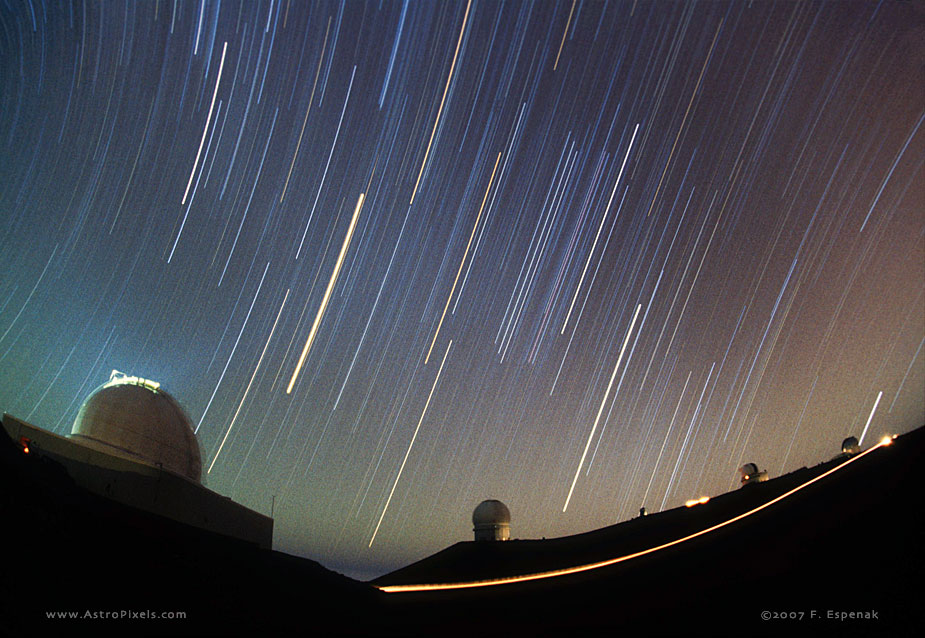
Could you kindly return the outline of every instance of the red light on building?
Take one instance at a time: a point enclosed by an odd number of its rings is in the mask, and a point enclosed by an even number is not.
[[[25,454],[30,454],[30,445],[31,441],[26,437],[20,437],[20,444]]]

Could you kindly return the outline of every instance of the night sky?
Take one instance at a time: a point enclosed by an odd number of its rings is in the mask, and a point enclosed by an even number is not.
[[[275,495],[275,547],[357,576],[374,576],[472,536],[470,514],[481,499],[498,497],[511,507],[513,538],[551,537],[589,530],[736,487],[738,466],[751,460],[774,476],[833,457],[846,435],[864,436],[863,444],[925,424],[925,16],[920,5],[902,1],[816,3],[544,2],[64,2],[4,0],[0,19],[0,409],[57,433],[68,433],[81,401],[115,369],[158,381],[184,405],[198,431],[208,487],[268,515]]]

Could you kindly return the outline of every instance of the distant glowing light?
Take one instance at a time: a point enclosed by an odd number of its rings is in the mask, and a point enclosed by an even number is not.
[[[697,499],[692,499],[685,502],[685,506],[688,508],[707,503],[711,498],[708,496],[703,496]],[[746,479],[748,478],[746,475]]]
[[[584,572],[609,566],[658,551],[710,533],[757,513],[789,497],[812,484],[840,470],[886,444],[882,441],[873,447],[855,456],[843,463],[759,506],[727,520],[681,538],[645,550],[606,560],[567,568],[517,576],[476,581],[448,583],[377,586],[379,590],[388,593],[402,593],[406,592],[463,589],[503,585],[550,578]]]

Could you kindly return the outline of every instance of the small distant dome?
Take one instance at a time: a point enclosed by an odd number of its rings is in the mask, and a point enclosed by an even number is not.
[[[758,466],[754,463],[746,463],[739,469],[740,481],[743,486],[755,483],[767,481],[769,477],[767,471],[759,471]]]
[[[494,499],[490,499],[481,502],[473,512],[472,519],[476,541],[499,541],[510,540],[510,525],[511,517],[510,512],[506,505],[500,501]]]
[[[858,439],[854,436],[850,436],[843,441],[842,446],[842,453],[851,455],[856,454],[860,452],[860,448]]]
[[[188,417],[174,398],[160,388],[160,384],[136,377],[132,377],[113,371],[110,381],[95,390],[81,406],[72,428],[71,437],[90,447],[112,454],[127,456],[176,473],[196,482],[201,480],[201,455],[199,445]]]

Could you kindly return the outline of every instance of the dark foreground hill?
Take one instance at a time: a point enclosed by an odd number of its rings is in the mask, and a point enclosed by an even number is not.
[[[621,635],[916,635],[925,625],[922,576],[924,532],[921,491],[925,429],[916,430],[756,514],[679,545],[602,569],[544,580],[479,589],[390,594],[332,572],[318,564],[197,530],[97,497],[77,487],[59,464],[25,455],[0,429],[0,516],[6,541],[0,577],[0,633],[11,635],[326,635],[519,636]],[[543,571],[617,556],[677,538],[748,510],[835,466],[831,462],[725,495],[687,511],[683,508],[564,539],[502,543],[461,543],[376,581],[381,584],[460,581]],[[151,619],[146,612],[183,612],[184,618]],[[54,612],[76,612],[77,618],[54,618]]]

